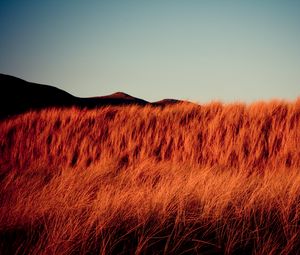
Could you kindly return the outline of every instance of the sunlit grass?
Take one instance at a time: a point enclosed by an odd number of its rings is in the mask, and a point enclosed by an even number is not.
[[[0,188],[0,250],[2,254],[88,254],[296,254],[300,247],[300,203],[300,149],[300,100],[293,103],[281,102],[258,103],[246,106],[242,104],[224,105],[217,103],[200,106],[184,103],[162,108],[132,106],[120,107],[108,107],[96,110],[62,109],[52,109],[28,113],[0,122],[1,179]]]

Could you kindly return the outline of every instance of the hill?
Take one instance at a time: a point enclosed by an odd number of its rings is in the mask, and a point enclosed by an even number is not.
[[[96,108],[111,105],[138,105],[143,106],[147,105],[160,106],[165,106],[170,103],[179,102],[178,100],[169,100],[151,103],[147,101],[131,96],[125,93],[119,92],[110,95],[87,98],[76,97],[64,91],[53,86],[46,85],[28,82],[24,80],[11,76],[3,74],[0,74],[1,99],[0,102],[0,118],[4,118],[13,115],[25,112],[29,110],[34,110],[52,107],[68,107],[91,108]]]
[[[48,107],[63,106],[70,106],[76,104],[77,101],[75,97],[68,93],[52,86],[38,84],[27,82],[21,79],[13,77],[8,75],[0,74],[0,86],[1,90],[0,111],[0,117],[2,118],[10,115],[24,112],[30,109],[39,109]]]

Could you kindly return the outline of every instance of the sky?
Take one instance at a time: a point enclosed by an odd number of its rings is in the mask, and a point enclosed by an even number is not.
[[[10,74],[32,82],[53,85],[81,97],[97,96],[109,94],[120,91],[151,101],[159,100],[164,98],[185,99],[200,103],[218,100],[225,102],[240,101],[250,102],[260,100],[269,100],[275,98],[293,100],[300,96],[300,1],[294,0],[254,0],[248,1],[182,0],[120,1],[38,0],[25,1],[3,0],[0,3],[0,73]]]

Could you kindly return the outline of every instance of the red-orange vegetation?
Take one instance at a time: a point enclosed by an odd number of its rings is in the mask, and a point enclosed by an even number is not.
[[[297,254],[300,248],[300,100],[293,102],[273,101],[247,105],[214,103],[203,105],[181,103],[163,107],[142,106],[112,106],[93,110],[67,109],[50,109],[22,114],[0,122],[0,253],[36,254],[199,254]]]

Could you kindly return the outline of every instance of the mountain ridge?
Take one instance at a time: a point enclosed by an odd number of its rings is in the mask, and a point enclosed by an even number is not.
[[[108,95],[83,98],[85,97],[77,97],[65,91],[54,86],[29,82],[20,78],[5,74],[0,74],[0,85],[2,97],[0,101],[0,119],[25,112],[31,110],[35,110],[52,107],[71,107],[73,106],[81,108],[97,108],[110,105],[138,105],[143,106],[150,105],[156,107],[163,107],[167,105],[181,102],[181,100],[169,99],[165,99],[155,102],[151,102],[135,97],[123,92],[118,92]]]

